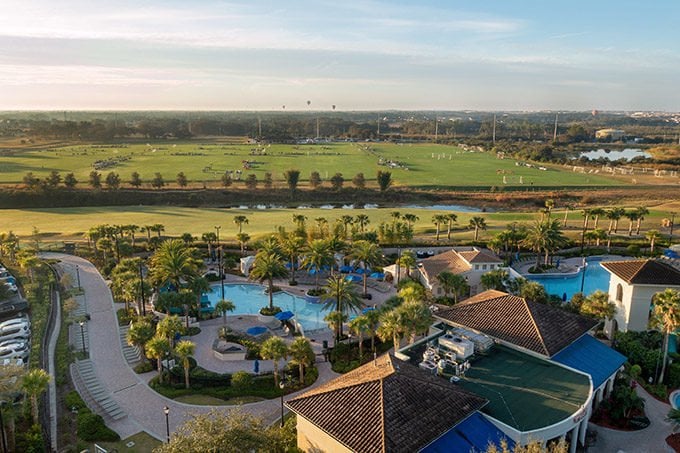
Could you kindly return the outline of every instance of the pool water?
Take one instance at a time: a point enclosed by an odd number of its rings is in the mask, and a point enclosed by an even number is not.
[[[579,273],[567,276],[558,275],[556,276],[552,275],[548,276],[535,275],[525,276],[530,280],[541,283],[545,288],[547,293],[557,295],[562,298],[565,292],[568,300],[576,293],[580,292],[582,279],[583,275],[581,270]],[[595,261],[589,260],[586,267],[583,292],[586,296],[597,290],[608,291],[609,285],[610,274],[601,266],[599,261]]]
[[[274,293],[274,305],[280,307],[284,311],[290,311],[294,313],[296,319],[306,331],[327,328],[324,318],[326,313],[323,309],[323,304],[313,304],[300,297],[283,292]],[[224,284],[224,297],[233,302],[236,307],[234,311],[228,312],[228,315],[257,315],[261,308],[269,305],[269,298],[265,291],[265,287],[257,284]],[[221,298],[221,291],[219,285],[213,286],[208,298],[213,307]]]

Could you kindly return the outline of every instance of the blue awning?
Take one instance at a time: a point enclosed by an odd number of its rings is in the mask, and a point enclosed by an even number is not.
[[[421,451],[425,453],[452,453],[478,451],[486,451],[491,442],[500,448],[501,439],[505,439],[511,451],[514,447],[514,442],[510,439],[494,425],[478,412],[475,412]]]
[[[586,334],[574,342],[569,346],[554,356],[551,360],[591,375],[594,390],[601,385],[619,369],[626,361],[626,357],[609,347],[590,335]]]

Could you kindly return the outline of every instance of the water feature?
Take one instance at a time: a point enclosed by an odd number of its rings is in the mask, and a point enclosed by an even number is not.
[[[469,206],[457,205],[405,205],[401,208],[410,209],[416,209],[433,210],[448,211],[465,212],[469,213],[476,212],[486,212],[490,211],[489,209]]]
[[[297,321],[301,324],[306,331],[328,328],[323,319],[326,314],[322,304],[313,304],[300,297],[284,292],[274,293],[274,305],[280,307],[284,311],[290,311],[294,313]],[[224,297],[234,303],[237,308],[227,314],[231,315],[257,315],[260,309],[269,304],[269,298],[263,286],[256,284],[224,284]],[[221,290],[217,284],[207,296],[213,308],[221,297]]]
[[[626,148],[622,150],[614,150],[598,149],[580,153],[578,158],[587,158],[591,160],[596,160],[600,158],[606,158],[611,161],[619,161],[621,160],[630,161],[634,158],[641,157],[651,158],[653,156],[639,148]]]

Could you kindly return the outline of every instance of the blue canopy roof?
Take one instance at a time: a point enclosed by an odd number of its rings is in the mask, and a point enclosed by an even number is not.
[[[494,425],[478,412],[475,412],[453,428],[422,450],[423,453],[450,453],[480,451],[486,451],[489,443],[493,443],[499,447],[502,439],[506,439],[508,446],[512,451],[515,443]]]
[[[586,334],[551,358],[554,361],[591,375],[593,383],[594,389],[600,386],[626,362],[626,357],[591,336]]]
[[[294,313],[290,311],[283,311],[274,315],[277,320],[283,321],[288,320],[294,317]]]

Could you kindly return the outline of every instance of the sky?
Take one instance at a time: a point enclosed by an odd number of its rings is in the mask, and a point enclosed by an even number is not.
[[[495,0],[476,2],[452,0],[386,1],[335,0],[235,1],[190,0],[2,0],[0,19],[0,110],[330,110],[333,104],[340,110],[414,109],[419,110],[647,110],[680,111],[680,2],[676,0],[591,0],[587,1]]]

